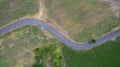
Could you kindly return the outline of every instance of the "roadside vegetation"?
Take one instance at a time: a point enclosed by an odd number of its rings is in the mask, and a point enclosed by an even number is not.
[[[93,39],[89,42],[93,43],[96,43],[96,39]]]
[[[73,49],[66,47],[68,46],[63,45],[62,54],[63,52],[63,57],[66,63],[66,67],[120,67],[120,38],[119,36],[116,40],[112,41],[112,40],[105,43],[101,45],[90,50],[83,51],[79,51],[71,50]]]
[[[44,3],[47,10],[46,13],[47,11],[47,16],[48,18],[46,19],[54,21],[59,25],[66,31],[67,31],[69,36],[74,40],[77,41],[82,42],[90,40],[94,38],[96,38],[104,34],[109,32],[115,28],[120,26],[120,19],[115,17],[115,16],[111,9],[110,8],[109,4],[108,2],[104,2],[101,0],[63,0],[65,1],[57,0],[45,0],[45,2]]]
[[[0,27],[1,27],[11,22],[12,21],[16,20],[27,15],[32,15],[36,13],[38,11],[39,5],[38,1],[40,0],[0,0]]]
[[[53,37],[49,37],[44,31],[37,28],[38,27],[29,26],[25,26],[25,27],[18,29],[17,29],[2,36],[0,36],[0,66],[5,67],[31,67],[34,62],[35,62],[35,58],[36,54],[34,52],[35,48],[42,47],[40,48],[44,48],[42,46],[48,45],[48,44],[50,45],[51,42],[54,46],[55,45],[60,45],[61,43]],[[56,52],[57,54],[56,50],[57,52],[57,46],[55,46],[52,47],[51,48],[52,44],[50,49],[51,49],[50,52],[51,52],[50,55],[51,53],[52,63],[54,64],[58,64],[55,62],[59,62],[60,61],[56,61],[56,57],[57,59],[59,55],[59,52],[57,56]],[[49,49],[49,48],[45,47],[45,48],[40,50],[44,51],[41,53],[45,53],[47,54],[45,49]],[[51,50],[53,50],[54,53],[53,54]],[[41,55],[43,56],[44,55],[45,57],[45,54]]]

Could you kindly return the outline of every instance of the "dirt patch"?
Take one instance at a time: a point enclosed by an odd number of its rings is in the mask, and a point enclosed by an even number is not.
[[[0,0],[1,3],[3,0]]]
[[[17,0],[13,1],[10,3],[10,8],[16,8],[19,1]]]
[[[50,19],[48,16],[47,9],[44,4],[45,2],[45,0],[44,1],[40,0],[39,1],[39,12],[37,13],[36,14],[34,17],[35,18],[48,22],[49,24],[58,30],[60,30],[58,31],[67,37],[70,38],[67,31],[65,31],[60,25],[59,27],[59,23],[58,25],[56,21],[55,23],[55,21]],[[61,18],[59,19],[63,19],[64,18],[64,14],[62,12],[60,16]],[[62,11],[63,12],[62,10],[58,12],[58,13]],[[49,19],[49,20],[48,21],[48,19]],[[44,28],[43,27],[43,29],[44,29]],[[47,33],[47,32],[46,31],[46,33]],[[48,34],[49,36],[49,33]],[[51,37],[51,36],[50,35],[50,37]]]
[[[115,16],[115,17],[119,18],[120,16],[120,6],[119,1],[113,0],[107,0],[107,1],[109,4],[110,8]]]
[[[94,25],[103,21],[111,16],[111,12],[106,13],[106,11],[110,10],[108,9],[106,9],[105,12],[104,12],[100,15],[99,16],[95,15],[91,18],[83,23],[82,25],[85,29],[86,28],[90,25]]]
[[[118,19],[120,16],[120,6],[119,2],[118,2],[114,0],[110,0],[110,5],[113,12]]]
[[[44,17],[46,16],[46,9],[44,5],[43,6],[44,2],[45,1],[40,0],[38,1],[39,3],[39,11],[36,13],[35,18],[42,20],[46,20],[45,19]]]
[[[46,67],[53,67],[51,62],[51,58],[50,54],[49,54],[46,61]]]

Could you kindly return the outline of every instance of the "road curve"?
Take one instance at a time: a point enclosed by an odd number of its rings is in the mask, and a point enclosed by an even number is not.
[[[118,29],[107,34],[96,39],[96,43],[87,42],[80,44],[72,41],[63,35],[58,31],[48,24],[40,20],[31,18],[24,18],[26,19],[22,19],[8,25],[4,27],[0,28],[0,35],[4,35],[6,33],[16,29],[17,28],[19,28],[23,26],[29,25],[36,26],[42,28],[43,28],[51,34],[55,36],[57,38],[62,42],[64,43],[69,47],[73,49],[80,50],[87,50],[100,45],[105,42],[115,37],[120,36],[120,29]]]

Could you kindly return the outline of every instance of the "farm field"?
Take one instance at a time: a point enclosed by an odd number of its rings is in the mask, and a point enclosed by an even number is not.
[[[0,0],[0,27],[1,27],[9,23],[14,20],[16,20],[22,17],[29,15],[33,15],[38,11],[39,7],[39,5],[38,0],[33,1],[35,0]]]
[[[110,4],[109,2],[105,2],[101,0],[88,0],[90,1],[86,0],[63,0],[65,1],[57,0],[45,0],[44,3],[45,6],[47,10],[46,11],[47,15],[47,19],[52,21],[56,21],[52,23],[56,23],[60,26],[66,31],[68,36],[72,39],[76,41],[82,42],[90,40],[94,38],[96,38],[104,34],[109,32],[118,27],[120,27],[120,17],[115,17],[117,16],[113,14],[116,13],[111,11],[113,10],[109,8],[112,8],[108,5]],[[119,3],[119,1],[115,0],[113,1],[115,1]]]
[[[25,27],[18,29],[15,30],[4,35],[5,36],[0,36],[0,66],[5,67],[28,67],[32,66],[32,65],[35,61],[35,57],[34,59],[35,54],[34,52],[35,48],[36,48],[47,45],[48,44],[51,42],[55,45],[55,44],[59,44],[57,45],[62,44],[57,41],[59,40],[54,39],[56,38],[50,37],[49,38],[48,34],[45,34],[43,30],[38,29],[37,27],[29,26],[25,26]]]
[[[66,63],[66,67],[120,67],[120,52],[119,54],[120,50],[120,37],[119,37],[114,41],[109,41],[101,45],[90,50],[84,51],[76,51],[69,48],[63,45],[63,47],[62,52]]]

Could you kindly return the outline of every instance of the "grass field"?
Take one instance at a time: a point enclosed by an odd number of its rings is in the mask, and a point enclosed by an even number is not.
[[[98,47],[94,48],[90,50],[84,51],[76,51],[69,48],[65,46],[63,46],[63,50],[62,52],[66,63],[66,67],[120,67],[120,37],[118,38],[116,39],[118,40],[113,41],[109,41],[105,43]]]
[[[36,1],[32,0],[0,0],[0,27],[1,27],[6,24],[7,24],[11,21],[16,20],[27,15],[31,15],[35,14],[38,10],[39,6],[39,2],[38,1],[40,0],[34,0]]]
[[[57,22],[56,23],[61,26],[64,30],[68,32],[68,34],[73,40],[82,42],[85,41],[89,40],[93,38],[95,38],[110,31],[115,28],[120,26],[120,18],[116,18],[109,8],[109,3],[100,1],[101,0],[63,0],[65,1],[57,0],[45,0],[45,3],[44,1],[47,11],[45,12],[47,12],[49,19],[49,20],[53,20]]]
[[[45,37],[48,36],[47,34],[43,33],[44,32],[39,29],[35,27],[29,26],[27,26],[19,29],[16,29],[16,30],[10,33],[5,34],[5,35],[0,37],[0,67],[2,66],[3,67],[29,67],[33,64],[35,59],[34,58],[35,55],[33,51],[34,51],[35,48],[40,47],[43,45],[45,45],[49,43],[49,42],[53,42],[55,44],[60,44],[57,40],[52,37]]]

